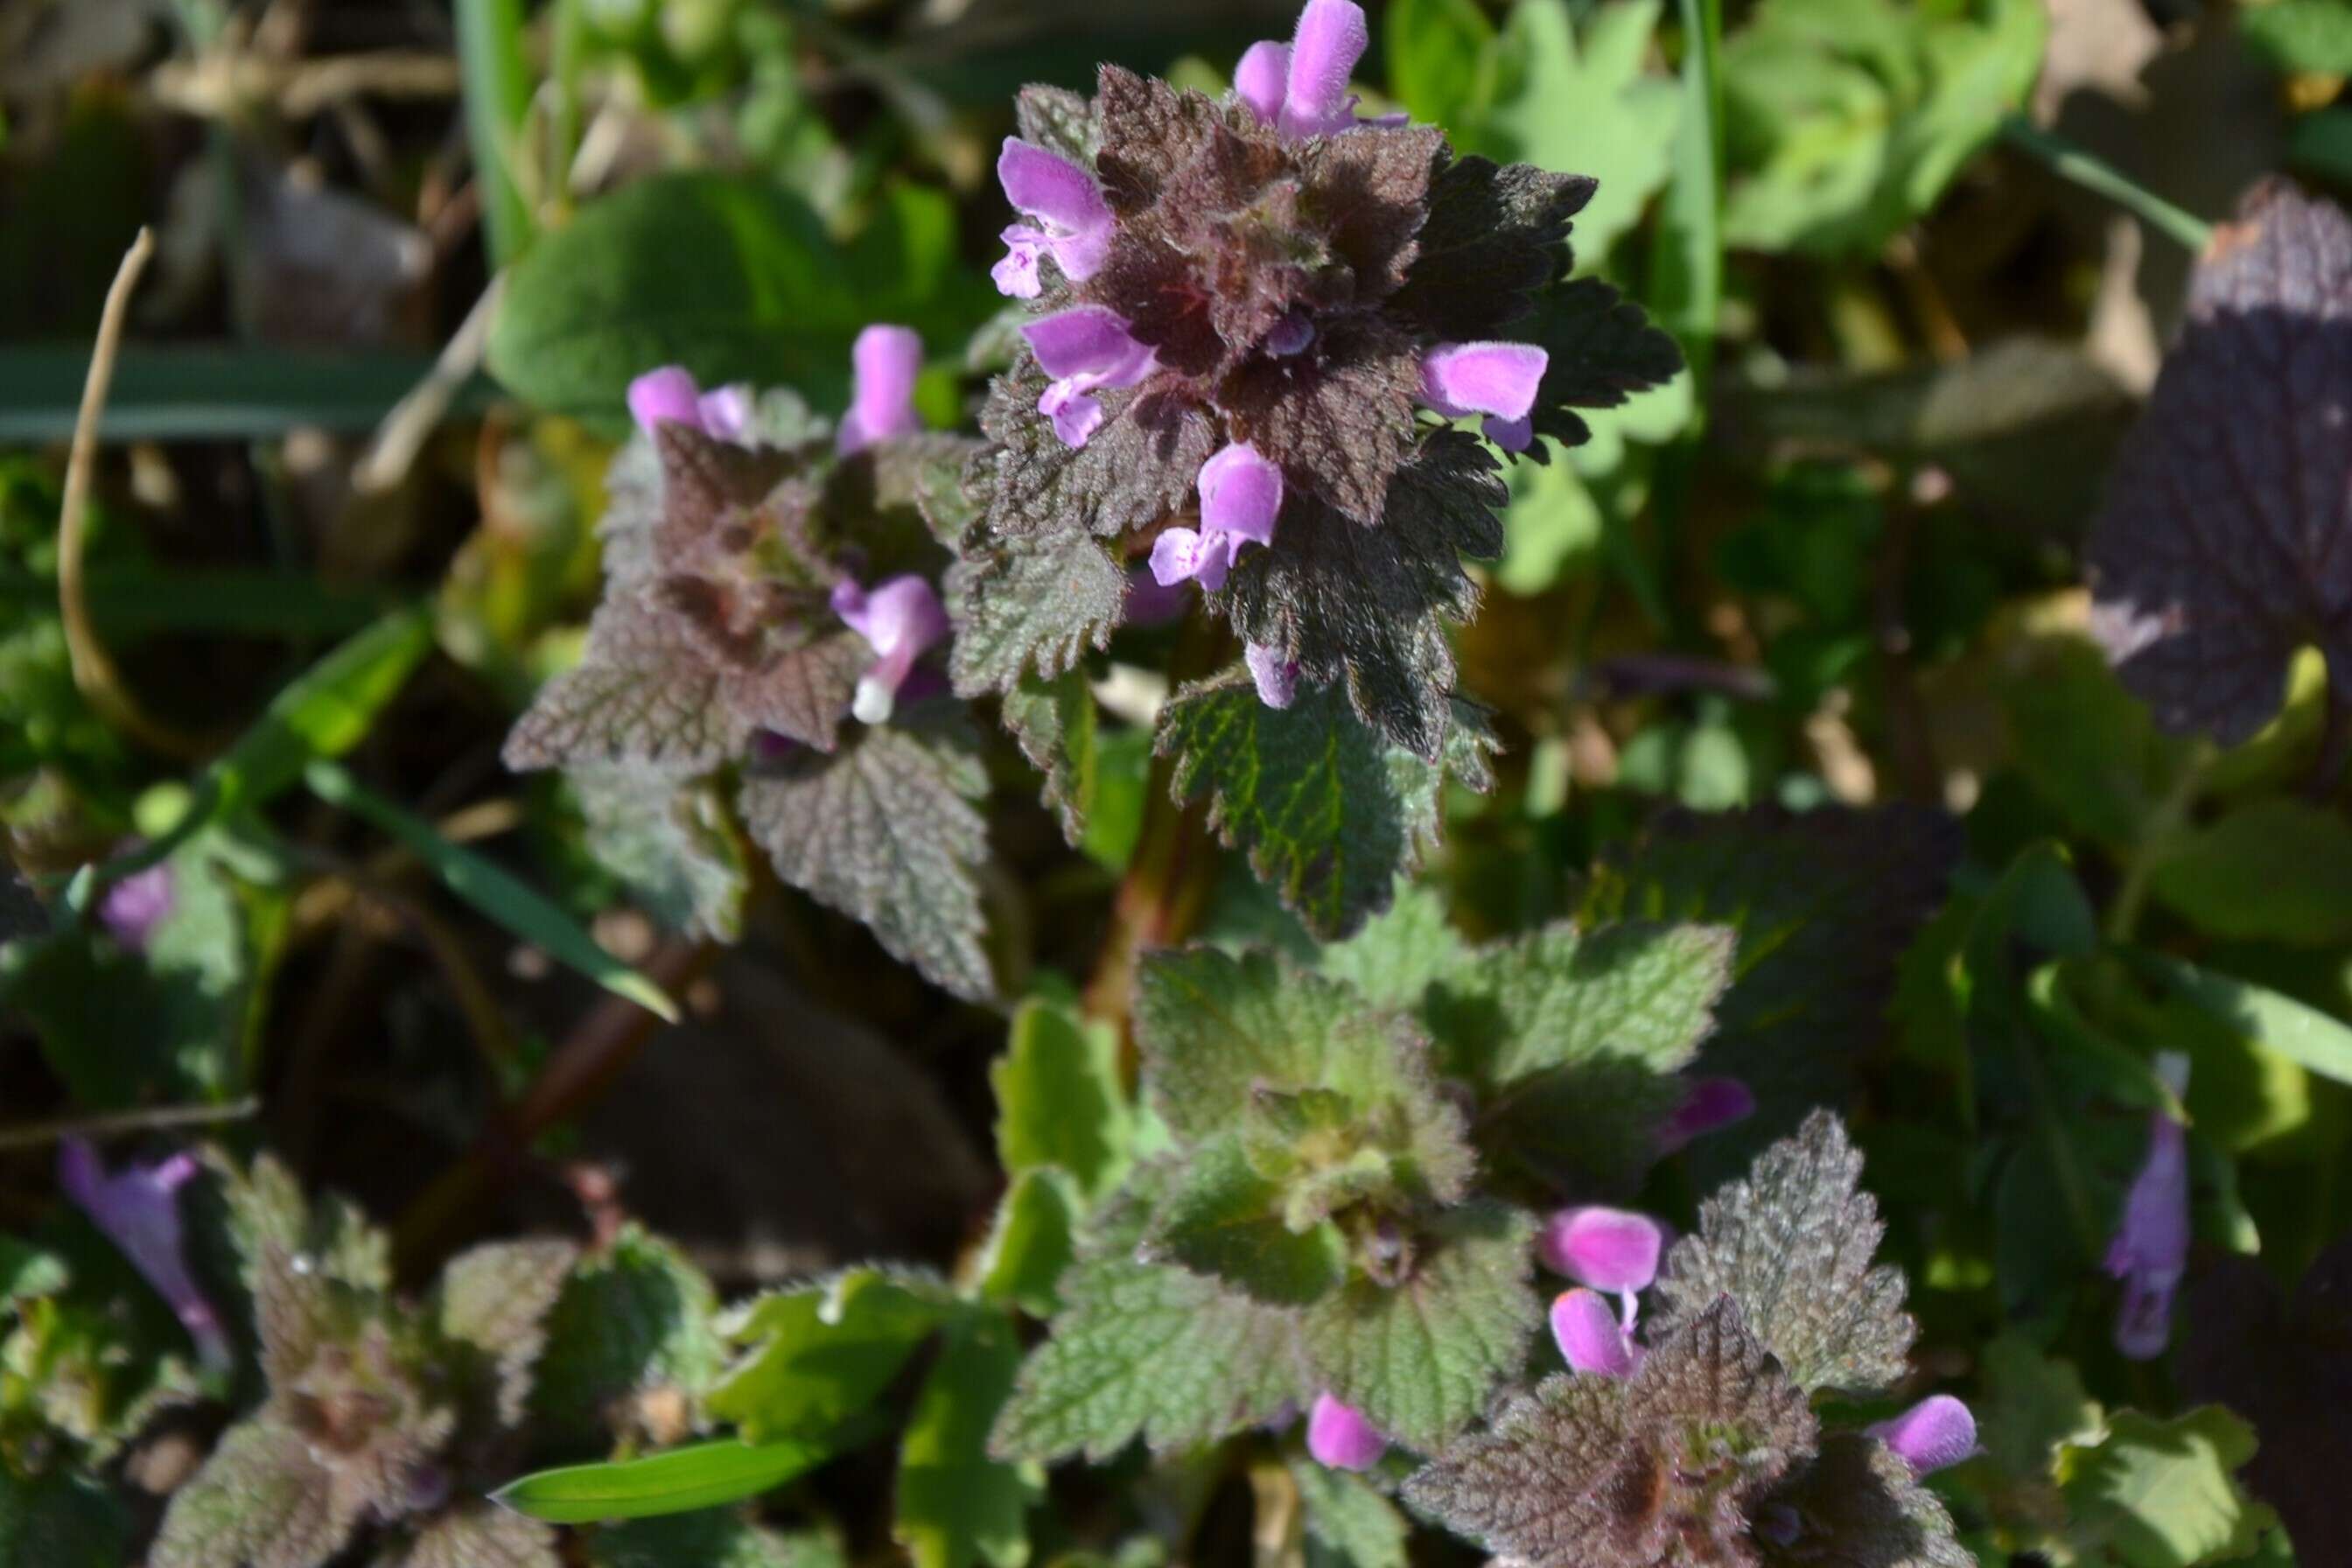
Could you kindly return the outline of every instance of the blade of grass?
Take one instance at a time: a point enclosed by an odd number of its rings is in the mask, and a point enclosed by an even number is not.
[[[134,852],[78,872],[66,892],[66,906],[78,919],[91,908],[98,893],[114,881],[161,862],[194,834],[238,811],[257,807],[296,782],[310,760],[340,755],[358,743],[432,646],[432,622],[422,607],[405,605],[352,636],[282,689],[251,726],[196,778],[188,811],[173,827]]]
[[[2003,120],[2000,131],[2005,139],[2037,158],[2061,176],[2118,205],[2197,255],[2201,255],[2212,240],[2212,226],[2147,190],[2104,161],[2034,124],[2021,113],[2011,113]]]
[[[534,945],[609,991],[674,1024],[680,1017],[676,1003],[652,980],[608,953],[566,911],[487,858],[444,837],[428,823],[363,785],[338,763],[322,758],[310,763],[302,773],[307,786],[320,799],[365,820],[405,847],[456,896],[517,937]]]
[[[490,1495],[503,1508],[548,1522],[572,1524],[658,1516],[723,1505],[760,1494],[811,1468],[830,1455],[828,1447],[796,1438],[752,1445],[731,1439],[707,1443],[635,1459],[554,1468],[522,1477]]]
[[[531,236],[532,216],[513,172],[531,90],[530,76],[522,53],[523,11],[521,0],[454,0],[467,124],[492,270],[502,268],[520,256]]]

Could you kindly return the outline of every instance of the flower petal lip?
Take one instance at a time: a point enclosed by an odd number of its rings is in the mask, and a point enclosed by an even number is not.
[[[997,167],[1000,182],[1011,205],[1066,236],[1083,234],[1109,227],[1113,216],[1097,181],[1091,173],[1067,159],[1013,136],[1003,142]]]
[[[1555,1342],[1571,1369],[1577,1373],[1620,1378],[1630,1377],[1638,1366],[1642,1354],[1609,1302],[1593,1289],[1580,1288],[1562,1292],[1555,1300],[1549,1311],[1549,1321]]]
[[[1307,1444],[1311,1457],[1328,1468],[1360,1471],[1371,1468],[1386,1451],[1387,1440],[1360,1412],[1326,1392],[1318,1394],[1309,1413]]]
[[[2173,1300],[2186,1271],[2190,1238],[2189,1173],[2185,1127],[2162,1108],[2150,1113],[2149,1150],[2126,1197],[2124,1211],[2104,1262],[2107,1272],[2124,1284],[2114,1336],[2118,1352],[2133,1360],[2150,1360],[2161,1355],[2170,1340]],[[2178,1052],[2160,1053],[2157,1069],[2177,1099],[2187,1091],[2189,1059]]]
[[[1202,539],[1199,531],[1189,528],[1171,527],[1163,531],[1154,541],[1148,565],[1154,580],[1161,588],[1171,588],[1198,576]]]
[[[1220,531],[1262,545],[1271,543],[1285,494],[1282,471],[1248,443],[1235,443],[1223,448],[1203,463],[1197,479],[1204,531]]]
[[[1599,1291],[1636,1292],[1654,1283],[1665,1240],[1664,1227],[1646,1215],[1599,1205],[1581,1205],[1559,1211],[1548,1221],[1538,1239],[1538,1257],[1547,1268]]]
[[[58,1161],[58,1184],[168,1304],[194,1339],[205,1366],[226,1372],[235,1360],[225,1331],[212,1306],[194,1281],[187,1265],[178,1192],[198,1172],[195,1159],[184,1152],[148,1166],[131,1165],[117,1173],[108,1173],[95,1147],[83,1139],[68,1138],[60,1144]]]
[[[1278,121],[1286,92],[1291,58],[1290,46],[1276,40],[1263,40],[1249,47],[1236,65],[1234,79],[1235,93],[1262,123],[1273,124]]]
[[[1111,379],[1128,374],[1139,363],[1150,359],[1152,352],[1132,336],[1126,320],[1112,309],[1098,305],[1082,305],[1029,321],[1019,329],[1047,375],[1059,380],[1086,375],[1102,377],[1096,384],[1127,384]]]
[[[1461,417],[1475,413],[1493,416],[1504,421],[1521,421],[1530,416],[1548,363],[1548,352],[1538,345],[1506,342],[1443,343],[1426,353],[1422,364],[1423,401],[1446,417]]]
[[[1660,1153],[1673,1153],[1695,1139],[1740,1121],[1754,1113],[1757,1104],[1753,1092],[1739,1079],[1717,1077],[1690,1080],[1682,1103],[1668,1118],[1656,1137]]]
[[[920,336],[908,327],[879,323],[863,328],[852,347],[853,391],[851,405],[841,425],[836,443],[843,453],[857,451],[877,441],[915,434],[922,428],[914,403],[915,385],[921,368],[923,351]]]
[[[704,427],[700,389],[692,374],[680,366],[669,365],[647,372],[633,379],[627,390],[627,405],[637,427],[649,435],[662,423],[684,424],[698,429]]]
[[[1280,649],[1267,644],[1249,643],[1244,647],[1244,658],[1262,702],[1267,707],[1278,710],[1287,709],[1295,701],[1300,671],[1299,664],[1286,658]]]
[[[1869,1434],[1882,1440],[1920,1477],[1968,1458],[1977,1450],[1977,1426],[1972,1413],[1961,1400],[1948,1394],[1934,1394],[1892,1419],[1870,1426]]]
[[[927,580],[912,573],[887,580],[869,592],[848,579],[835,586],[830,601],[836,615],[871,645],[878,658],[857,683],[852,704],[853,716],[868,726],[886,722],[894,714],[896,699],[918,659],[947,635],[950,626],[937,594]]]
[[[1330,134],[1354,126],[1354,98],[1347,91],[1353,69],[1370,45],[1369,26],[1362,8],[1351,0],[1309,0],[1301,12],[1290,47],[1285,95],[1278,124],[1286,134],[1299,138]]]

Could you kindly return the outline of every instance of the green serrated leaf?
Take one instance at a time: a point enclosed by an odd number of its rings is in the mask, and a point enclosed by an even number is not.
[[[761,1527],[731,1513],[707,1510],[697,1513],[636,1521],[587,1533],[586,1547],[589,1568],[848,1568],[849,1559],[832,1537],[814,1531],[782,1533]]]
[[[991,1439],[990,1451],[998,1458],[1047,1459],[1079,1452],[1098,1464],[1139,1435],[1155,1452],[1208,1441],[1265,1420],[1302,1397],[1302,1372],[1294,1317],[1185,1271],[1111,1258],[1083,1263],[1065,1276],[1060,1289],[1066,1306],[1055,1321],[1051,1338],[1029,1356]]]
[[[495,1375],[497,1413],[500,1423],[510,1426],[521,1421],[531,1389],[536,1363],[545,1345],[545,1324],[576,1258],[578,1250],[566,1240],[541,1240],[486,1244],[457,1257],[444,1269],[439,1288],[438,1329],[444,1337],[472,1348],[487,1360]]]
[[[546,1348],[540,1359],[530,1405],[534,1427],[564,1443],[590,1447],[613,1441],[612,1424],[635,1402],[657,1394],[675,1394],[693,1405],[719,1377],[725,1349],[713,1324],[717,1297],[709,1279],[673,1246],[632,1225],[625,1226],[607,1248],[589,1254],[572,1270],[545,1322]]]
[[[1693,1319],[1726,1294],[1737,1300],[1750,1329],[1801,1387],[1866,1396],[1889,1391],[1903,1380],[1917,1324],[1901,1310],[1906,1285],[1899,1268],[1873,1264],[1885,1228],[1873,1200],[1858,1189],[1863,1162],[1836,1116],[1817,1110],[1797,1132],[1760,1155],[1748,1178],[1732,1184],[1702,1204],[1697,1230],[1675,1243],[1658,1281],[1659,1332]]]
[[[249,1421],[229,1429],[198,1474],[174,1494],[149,1558],[151,1568],[314,1568],[331,1558],[350,1539],[371,1499],[355,1489],[337,1489],[299,1433],[268,1421]]]
[[[978,1266],[981,1291],[988,1299],[1010,1303],[1040,1319],[1049,1318],[1059,1307],[1056,1284],[1076,1256],[1076,1229],[1085,1203],[1068,1174],[1057,1167],[1039,1166],[1015,1173],[1001,1205]]]
[[[1028,674],[1004,694],[1002,704],[1003,719],[1032,765],[1045,777],[1044,802],[1056,812],[1066,839],[1074,847],[1081,845],[1096,792],[1098,765],[1098,720],[1094,696],[1083,667],[1074,667],[1049,679]]]
[[[745,829],[766,852],[782,879],[868,925],[885,949],[954,994],[976,1001],[993,994],[994,976],[982,940],[986,923],[974,871],[987,857],[987,821],[972,803],[985,798],[988,784],[974,737],[961,715],[938,703],[926,710],[904,711],[888,726],[870,728],[830,755],[804,749],[746,774],[738,797]]]
[[[1306,1568],[1408,1568],[1409,1523],[1387,1498],[1359,1475],[1294,1458],[1287,1466],[1305,1513]]]
[[[969,697],[990,691],[1011,691],[1029,672],[1049,680],[1077,668],[1087,648],[1103,648],[1121,619],[1127,584],[1125,573],[1101,543],[1084,531],[1059,531],[1008,537],[972,535],[945,581],[947,606],[957,631],[950,653],[950,668],[957,692]]]
[[[925,1276],[865,1268],[851,1269],[819,1286],[769,1293],[735,1310],[726,1327],[730,1338],[751,1349],[713,1391],[709,1401],[711,1412],[736,1424],[749,1441],[824,1437],[869,1405],[915,1351],[950,1312],[953,1298],[942,1283]]]
[[[1119,1081],[1117,1033],[1057,1003],[1032,998],[1014,1014],[1005,1055],[990,1068],[990,1079],[998,1105],[996,1137],[1000,1161],[1014,1175],[1039,1167],[1055,1167],[1067,1173],[1088,1196],[1099,1196],[1116,1184],[1129,1159],[1130,1113]]]
[[[2249,1555],[2259,1545],[2263,1531],[2273,1522],[2268,1509],[2246,1498],[2232,1476],[2255,1452],[2254,1434],[2243,1422],[2220,1406],[2207,1405],[2166,1421],[2129,1410],[2114,1414],[2097,1442],[2061,1449],[2057,1468],[2070,1512],[2067,1541],[2081,1560],[2138,1568],[2186,1568]]]
[[[729,942],[738,939],[751,883],[751,861],[729,817],[723,795],[709,781],[683,782],[644,769],[575,767],[565,774],[581,806],[585,847],[602,867],[622,879],[655,919],[674,931]]]
[[[1301,1333],[1316,1387],[1328,1390],[1398,1440],[1427,1451],[1436,1448],[1481,1411],[1501,1380],[1518,1372],[1542,1311],[1531,1286],[1533,1216],[1493,1205],[1473,1205],[1446,1214],[1421,1242],[1408,1277],[1391,1289],[1360,1275],[1338,1294],[1309,1310]]]
[[[1265,707],[1244,670],[1181,689],[1164,710],[1155,750],[1176,759],[1171,789],[1179,804],[1207,796],[1211,825],[1226,845],[1247,848],[1252,868],[1319,937],[1344,936],[1389,903],[1399,874],[1412,871],[1438,839],[1440,771],[1386,741],[1355,716],[1344,693],[1334,688],[1301,691],[1287,710]],[[1484,728],[1459,712],[1447,765],[1473,787],[1484,787]]]
[[[1256,1300],[1298,1307],[1322,1299],[1339,1285],[1348,1271],[1348,1246],[1337,1225],[1325,1218],[1294,1231],[1284,1215],[1285,1186],[1255,1170],[1237,1133],[1226,1133],[1193,1151],[1160,1208],[1144,1245],[1144,1256],[1218,1279]]]
[[[551,1523],[577,1523],[657,1516],[723,1505],[765,1492],[822,1462],[831,1452],[824,1443],[803,1437],[752,1443],[729,1439],[697,1445],[640,1458],[544,1470],[512,1481],[491,1495],[494,1501],[512,1510]]]
[[[1023,1354],[1011,1321],[1000,1314],[981,1313],[961,1321],[947,1331],[941,1353],[921,1392],[901,1443],[893,1535],[920,1568],[968,1568],[979,1563],[992,1568],[1020,1568],[1029,1560],[1026,1511],[1044,1494],[1043,1478],[1034,1466],[994,1460],[987,1452],[990,1431],[1013,1389]]]
[[[1730,980],[1734,937],[1726,928],[1627,923],[1586,931],[1564,921],[1507,943],[1484,948],[1454,975],[1440,980],[1427,1012],[1446,1072],[1490,1089],[1503,1089],[1531,1076],[1601,1058],[1633,1059],[1662,1074],[1688,1066],[1713,1024],[1712,1009]]]
[[[1433,984],[1458,973],[1469,964],[1471,949],[1449,921],[1444,900],[1430,887],[1401,882],[1388,909],[1371,918],[1348,941],[1321,946],[1314,959],[1318,971],[1348,984],[1375,1006],[1420,1012]]]

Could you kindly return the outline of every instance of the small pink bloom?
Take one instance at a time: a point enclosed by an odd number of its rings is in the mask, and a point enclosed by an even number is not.
[[[1977,1449],[1977,1428],[1972,1414],[1963,1402],[1948,1394],[1936,1394],[1921,1402],[1898,1416],[1869,1427],[1870,1434],[1880,1438],[1920,1477],[1969,1458]]]
[[[636,425],[649,436],[662,423],[684,424],[698,429],[702,427],[701,393],[694,376],[681,366],[671,365],[647,372],[633,379],[627,392],[628,407]]]
[[[1158,582],[1168,587],[1190,578],[1212,592],[1222,588],[1243,546],[1271,544],[1285,493],[1282,471],[1246,443],[1230,444],[1202,464],[1196,481],[1201,501],[1202,528],[1167,528],[1155,542],[1150,566]]]
[[[999,180],[1011,204],[1036,223],[1011,226],[1003,233],[1011,252],[991,273],[1002,292],[1017,298],[1035,298],[1041,289],[1036,264],[1041,255],[1051,254],[1066,278],[1082,283],[1098,271],[1108,253],[1114,220],[1096,176],[1070,160],[1015,138],[1006,138],[998,163]]]
[[[1440,344],[1423,356],[1422,370],[1423,402],[1449,419],[1475,413],[1488,416],[1483,425],[1487,437],[1507,451],[1524,451],[1533,441],[1531,412],[1548,363],[1548,352],[1537,345],[1503,342]]]
[[[1630,1297],[1654,1282],[1664,1243],[1664,1226],[1643,1214],[1598,1205],[1583,1205],[1559,1210],[1547,1223],[1538,1241],[1538,1258],[1548,1268],[1594,1289]]]
[[[1388,1440],[1359,1412],[1327,1393],[1318,1394],[1308,1418],[1307,1447],[1311,1457],[1327,1468],[1360,1471],[1370,1468],[1385,1453]]]
[[[1290,65],[1290,47],[1280,41],[1265,40],[1252,45],[1243,55],[1234,70],[1234,92],[1261,122],[1271,124],[1278,121],[1286,95]]]
[[[1091,395],[1097,390],[1131,386],[1147,378],[1157,367],[1152,349],[1134,340],[1123,317],[1105,307],[1087,304],[1026,322],[1020,330],[1052,383],[1039,400],[1039,410],[1053,421],[1057,437],[1071,448],[1084,447],[1105,416],[1099,401]]]
[[[1267,707],[1278,710],[1288,708],[1296,699],[1300,668],[1297,661],[1285,658],[1278,648],[1265,644],[1248,643],[1244,648],[1244,658],[1262,702]]]
[[[1643,1352],[1607,1300],[1593,1289],[1579,1288],[1561,1292],[1550,1309],[1549,1321],[1556,1343],[1573,1372],[1623,1379],[1631,1376],[1639,1366]]]
[[[862,724],[877,725],[887,721],[918,658],[946,637],[950,624],[932,585],[917,574],[906,574],[885,581],[868,594],[853,581],[845,580],[833,590],[831,604],[837,616],[867,641],[877,656],[876,664],[860,679],[856,689],[851,712]]]
[[[118,944],[131,952],[143,952],[155,928],[171,913],[175,902],[173,874],[169,863],[161,863],[120,879],[108,888],[99,905],[100,920]]]
[[[749,432],[753,410],[751,388],[741,384],[730,384],[703,395],[697,403],[701,425],[706,434],[716,439],[741,443]]]
[[[904,326],[875,324],[862,330],[853,346],[853,401],[840,426],[836,443],[842,454],[856,452],[877,442],[918,433],[922,426],[914,405],[914,393],[922,361],[922,344],[919,333]]]
[[[83,1139],[68,1138],[59,1147],[58,1172],[60,1185],[169,1305],[195,1342],[205,1365],[216,1371],[227,1371],[233,1360],[226,1333],[214,1310],[194,1281],[186,1263],[178,1192],[198,1171],[196,1160],[184,1152],[149,1166],[131,1165],[118,1173],[108,1173],[96,1149]]]
[[[1753,1094],[1742,1081],[1729,1078],[1708,1078],[1690,1081],[1681,1105],[1671,1114],[1657,1134],[1656,1146],[1661,1154],[1674,1153],[1696,1138],[1729,1126],[1753,1114],[1757,1104]]]
[[[1369,45],[1369,28],[1362,8],[1349,0],[1307,0],[1290,46],[1285,94],[1278,122],[1284,133],[1297,139],[1332,134],[1353,128],[1356,98],[1348,91],[1351,72]]]
[[[2137,1361],[2161,1356],[2169,1341],[2173,1299],[2185,1273],[2190,1240],[2189,1179],[2185,1127],[2161,1108],[2151,1113],[2148,1153],[2127,1195],[2124,1213],[2105,1260],[2107,1272],[2124,1283],[2114,1342],[2124,1355]],[[2187,1056],[2169,1051],[2158,1055],[2157,1070],[2177,1099],[2186,1093],[2189,1067]]]

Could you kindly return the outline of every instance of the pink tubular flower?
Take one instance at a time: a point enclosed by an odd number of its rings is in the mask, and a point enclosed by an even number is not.
[[[2132,1360],[2151,1360],[2162,1354],[2170,1338],[2172,1300],[2186,1270],[2190,1237],[2186,1132],[2183,1125],[2162,1108],[2151,1113],[2148,1153],[2128,1194],[2122,1217],[2105,1257],[2107,1273],[2124,1282],[2115,1336],[2117,1350]],[[2186,1093],[2190,1063],[2184,1054],[2165,1051],[2158,1057],[2157,1071],[2177,1099]]]
[[[99,919],[118,944],[131,952],[143,952],[155,928],[169,916],[175,903],[174,876],[168,863],[161,863],[120,879],[108,888],[99,905]]]
[[[1234,72],[1234,92],[1262,123],[1276,123],[1279,119],[1287,88],[1291,52],[1288,44],[1267,39],[1252,45],[1240,58]]]
[[[1548,363],[1548,352],[1537,345],[1503,342],[1440,344],[1427,353],[1422,365],[1423,402],[1449,419],[1483,413],[1485,435],[1505,450],[1524,452],[1533,441],[1531,413]]]
[[[1268,645],[1249,642],[1244,648],[1244,658],[1262,702],[1267,707],[1280,710],[1288,708],[1296,699],[1300,668],[1298,662],[1283,658],[1279,650]]]
[[[1593,1289],[1579,1288],[1561,1292],[1550,1308],[1549,1321],[1556,1343],[1573,1372],[1623,1379],[1631,1376],[1639,1365],[1643,1352],[1606,1300]]]
[[[1623,1326],[1630,1331],[1636,1319],[1635,1295],[1654,1283],[1666,1237],[1660,1223],[1638,1213],[1597,1205],[1583,1205],[1558,1211],[1547,1223],[1537,1242],[1538,1257],[1545,1267],[1598,1290],[1617,1294],[1622,1305]]]
[[[1113,218],[1095,175],[1070,160],[1015,138],[1005,139],[997,167],[1001,184],[1011,205],[1036,222],[1011,226],[1002,232],[1010,252],[991,271],[1000,291],[1012,298],[1034,299],[1042,289],[1037,266],[1042,256],[1051,255],[1066,279],[1083,283],[1100,268],[1109,251]]]
[[[1149,564],[1156,580],[1165,587],[1192,578],[1212,592],[1221,588],[1244,544],[1271,544],[1285,494],[1281,469],[1246,443],[1230,444],[1204,462],[1197,477],[1202,526],[1198,530],[1179,527],[1165,529],[1155,542]]]
[[[1661,1154],[1670,1154],[1687,1145],[1692,1140],[1742,1121],[1754,1112],[1757,1104],[1753,1094],[1742,1081],[1729,1078],[1711,1078],[1690,1080],[1682,1103],[1667,1119],[1656,1136],[1656,1148]]]
[[[60,1145],[58,1167],[59,1184],[168,1304],[194,1340],[205,1366],[225,1373],[233,1360],[221,1321],[196,1285],[187,1267],[177,1193],[198,1172],[195,1158],[184,1152],[150,1166],[131,1166],[118,1174],[108,1174],[94,1146],[83,1140],[70,1137]]]
[[[1369,30],[1363,9],[1350,0],[1307,0],[1289,47],[1284,97],[1277,124],[1286,135],[1297,138],[1332,134],[1354,127],[1356,98],[1347,90],[1351,72],[1369,45]]]
[[[1021,330],[1045,374],[1054,379],[1037,405],[1053,421],[1057,437],[1068,447],[1083,447],[1103,418],[1102,405],[1091,394],[1097,390],[1132,386],[1157,369],[1152,350],[1132,338],[1125,320],[1107,308],[1088,304],[1029,321]]]
[[[848,579],[836,585],[830,599],[834,611],[874,648],[877,660],[857,682],[851,713],[863,724],[877,725],[887,721],[916,660],[947,634],[950,624],[932,585],[917,574],[905,574],[882,583],[869,594]]]
[[[875,324],[862,330],[853,346],[853,391],[851,405],[841,423],[837,437],[837,449],[844,454],[856,452],[882,440],[915,434],[922,427],[914,405],[914,389],[922,362],[922,344],[919,333],[904,326]]]
[[[1917,1477],[1969,1458],[1977,1449],[1977,1428],[1972,1414],[1963,1402],[1948,1394],[1934,1394],[1901,1415],[1867,1429],[1907,1464]]]
[[[1318,1394],[1309,1413],[1307,1444],[1311,1457],[1328,1468],[1359,1471],[1367,1469],[1378,1462],[1387,1448],[1386,1437],[1358,1411],[1326,1392]]]
[[[749,390],[740,386],[723,387],[704,395],[690,372],[674,364],[647,372],[633,380],[627,391],[627,404],[635,424],[649,436],[663,423],[685,424],[719,440],[740,440],[748,429],[751,409]]]

